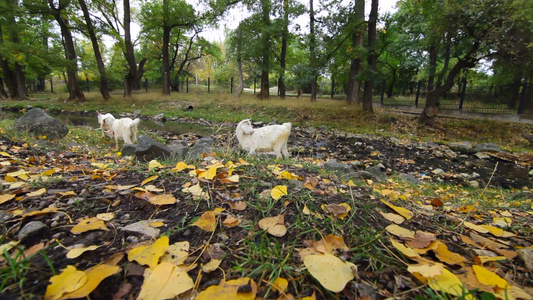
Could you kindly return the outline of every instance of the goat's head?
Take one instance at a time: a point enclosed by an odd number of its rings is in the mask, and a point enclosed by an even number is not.
[[[242,130],[243,134],[251,135],[254,131],[250,119],[244,119],[246,120],[242,120],[237,127],[238,129]]]

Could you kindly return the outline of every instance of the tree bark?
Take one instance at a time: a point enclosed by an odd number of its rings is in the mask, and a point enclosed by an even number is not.
[[[58,23],[60,27],[63,39],[65,51],[67,62],[67,86],[69,94],[69,100],[85,101],[85,97],[79,86],[77,78],[77,57],[73,38],[69,27],[68,20],[62,16],[62,11],[66,8],[60,6],[56,8],[53,0],[48,0],[48,3],[51,10],[53,16]]]
[[[8,95],[4,87],[4,80],[3,82],[2,77],[0,77],[0,98],[3,99],[7,99],[8,97]]]
[[[317,72],[316,42],[315,27],[315,23],[314,0],[310,0],[310,7],[309,11],[310,21],[310,40],[309,42],[310,56],[311,76],[310,81],[311,89],[310,102],[317,102],[317,81],[318,77]]]
[[[361,64],[361,58],[358,52],[358,48],[363,47],[364,43],[364,11],[365,5],[364,0],[355,0],[354,11],[355,9],[355,20],[354,18],[355,25],[354,30],[352,33],[352,41],[354,56],[351,60],[349,76],[347,86],[347,104],[355,104],[359,105],[361,100],[360,98],[361,80],[357,79],[357,75],[359,75],[362,69]]]
[[[104,100],[109,100],[111,97],[109,92],[108,83],[105,67],[100,50],[97,37],[89,13],[85,0],[78,0],[83,13],[89,35],[92,45],[100,77],[100,92]]]
[[[4,79],[10,95],[9,95],[11,99],[27,99],[28,95],[25,83],[25,77],[24,68],[19,63],[15,62],[14,69],[10,67],[9,62],[7,58],[0,55],[0,65],[3,70]],[[10,38],[12,43],[17,44],[19,43],[18,33],[14,30],[8,28]],[[1,25],[0,27],[0,43],[4,42],[3,38],[4,38]],[[12,21],[14,25],[16,22],[16,20],[13,16]]]
[[[131,17],[130,4],[129,0],[123,0],[124,12],[124,29],[125,47],[125,51],[124,55],[128,64],[128,71],[125,77],[124,88],[124,97],[131,97],[133,89],[137,89],[138,79],[138,75],[133,44],[131,40]]]
[[[428,93],[434,89],[434,84],[436,71],[437,59],[437,49],[435,45],[431,43],[429,51],[429,64],[428,68],[429,68],[427,91]]]
[[[242,66],[242,29],[240,25],[237,30],[237,57],[236,62],[237,60],[238,78],[238,84],[234,92],[234,95],[240,97],[242,93],[244,88],[244,84]]]
[[[163,83],[163,95],[171,95],[170,86],[170,64],[169,55],[170,33],[170,28],[167,26],[163,26],[163,33],[162,56],[162,69],[163,75],[162,73]]]
[[[284,14],[283,23],[284,21],[283,28],[282,41],[280,57],[280,67],[279,86],[278,84],[279,90],[279,94],[280,98],[284,99],[286,95],[285,77],[286,65],[287,47],[289,35],[288,29],[289,21],[289,7],[288,0],[283,0]]]
[[[463,69],[467,68],[471,68],[475,66],[477,62],[475,55],[478,50],[480,46],[479,41],[475,41],[473,45],[469,52],[455,64],[448,74],[443,84],[439,87],[432,90],[428,92],[428,94],[425,107],[419,119],[420,123],[430,126],[434,125],[436,116],[437,116],[439,109],[439,100],[442,95],[450,90],[453,86],[455,78],[459,73]]]
[[[261,89],[258,95],[259,99],[269,99],[269,76],[270,54],[270,35],[268,30],[262,30],[262,56],[261,79]],[[270,27],[270,16],[271,4],[270,0],[261,0],[262,8],[262,17],[263,23],[265,27]]]
[[[369,71],[369,78],[365,81],[363,99],[363,112],[366,114],[373,114],[372,92],[374,84],[374,74],[376,69],[377,55],[375,47],[376,47],[376,28],[378,13],[378,7],[379,5],[378,0],[372,0],[371,7],[368,24],[368,56],[367,60]]]

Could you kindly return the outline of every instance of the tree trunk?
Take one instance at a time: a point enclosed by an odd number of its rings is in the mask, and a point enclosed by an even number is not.
[[[451,35],[447,34],[446,42],[446,46],[444,56],[444,63],[441,71],[437,79],[437,83],[436,87],[439,88],[441,85],[447,71],[448,71],[450,58],[451,44]]]
[[[310,52],[311,80],[311,89],[310,102],[316,102],[317,98],[317,81],[318,77],[317,73],[317,66],[316,47],[315,24],[314,0],[310,0],[310,8],[309,12],[310,18],[310,39],[309,46]]]
[[[427,91],[428,93],[432,91],[434,88],[434,83],[436,71],[437,59],[437,49],[435,45],[431,44],[430,46],[429,53],[428,80]]]
[[[361,81],[360,79],[357,79],[357,75],[359,75],[362,69],[361,62],[361,58],[358,49],[364,46],[364,11],[365,5],[364,0],[355,0],[355,6],[354,4],[355,14],[355,26],[354,30],[352,34],[352,42],[353,46],[354,56],[351,60],[349,77],[347,87],[347,104],[355,104],[359,105],[361,101],[360,97]]]
[[[261,0],[262,8],[262,19],[266,30],[262,30],[262,54],[261,85],[261,89],[258,95],[258,99],[269,99],[269,75],[270,53],[270,34],[267,28],[270,27],[270,16],[271,4],[270,0]]]
[[[162,73],[163,83],[163,95],[171,95],[170,84],[170,64],[169,55],[170,33],[170,27],[163,25],[163,33],[162,56],[162,69],[163,75]]]
[[[235,96],[240,96],[242,93],[244,88],[244,84],[242,66],[242,29],[240,25],[239,25],[237,33],[237,58],[238,80],[238,85],[235,90],[234,93]]]
[[[84,17],[89,35],[92,45],[100,77],[100,91],[102,96],[104,100],[109,100],[111,97],[109,92],[108,83],[105,67],[100,50],[96,34],[89,13],[85,0],[78,0],[78,1],[83,12]]]
[[[3,82],[2,77],[0,77],[0,98],[3,99],[7,99],[8,97],[8,95],[4,87],[4,80]]]
[[[133,44],[131,40],[131,17],[130,4],[129,0],[124,0],[124,26],[125,48],[125,58],[128,64],[128,71],[125,77],[124,90],[124,97],[131,97],[133,89],[137,87],[138,81],[138,77],[137,66],[135,60],[135,56]]]
[[[75,49],[74,41],[70,30],[67,19],[63,18],[62,13],[62,9],[60,10],[55,8],[53,0],[48,0],[48,3],[51,10],[53,16],[58,23],[60,27],[63,39],[65,51],[67,62],[67,88],[69,92],[69,100],[77,99],[79,101],[85,101],[85,97],[79,86],[77,78],[77,57]]]
[[[287,47],[289,35],[288,29],[289,21],[289,7],[288,0],[283,0],[284,13],[283,26],[283,30],[281,50],[280,59],[280,69],[279,86],[278,84],[279,90],[279,94],[280,98],[284,99],[286,95],[285,77],[286,65]]]
[[[363,112],[366,114],[373,114],[372,92],[374,84],[374,74],[376,69],[377,55],[375,47],[376,45],[376,28],[378,13],[378,0],[372,0],[371,5],[371,9],[369,17],[368,26],[368,43],[367,47],[369,55],[367,59],[369,71],[369,78],[365,82],[363,98]]]
[[[517,107],[517,105],[519,97],[521,82],[521,76],[520,72],[515,72],[513,77],[513,81],[511,84],[508,105],[509,108],[513,108]]]
[[[25,84],[25,76],[24,69],[19,63],[15,63],[15,68],[13,69],[10,67],[7,59],[0,54],[0,65],[3,69],[4,79],[6,81],[6,85],[10,94],[10,99],[27,99],[28,95],[27,90]],[[18,33],[14,30],[9,30],[9,34],[11,38],[11,41],[14,45],[19,43]],[[3,43],[3,35],[2,28],[0,25],[0,43]],[[11,22],[16,23],[16,19],[14,17]]]
[[[480,44],[477,40],[468,53],[455,64],[448,74],[443,84],[438,88],[432,90],[428,92],[428,94],[425,107],[419,119],[420,123],[430,126],[434,125],[436,116],[437,116],[439,109],[439,100],[442,95],[450,90],[453,86],[455,78],[459,72],[463,69],[467,68],[471,68],[475,66],[477,62],[475,55],[479,48]]]
[[[391,98],[392,96],[393,91],[395,83],[397,79],[396,69],[392,69],[392,79],[389,85],[389,87],[387,93],[387,98]]]

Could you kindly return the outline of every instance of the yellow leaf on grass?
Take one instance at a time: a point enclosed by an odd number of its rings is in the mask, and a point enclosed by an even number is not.
[[[46,188],[42,188],[38,190],[30,193],[26,194],[26,196],[31,197],[41,196],[42,195],[47,192]]]
[[[202,214],[200,218],[190,225],[192,225],[197,226],[207,231],[213,232],[216,228],[216,216],[214,211],[207,211]]]
[[[278,291],[280,293],[284,293],[288,286],[288,282],[287,279],[281,277],[277,277],[272,284],[272,287],[274,291]]]
[[[406,246],[400,242],[397,241],[392,238],[390,238],[390,240],[393,246],[399,251],[406,256],[410,258],[414,258],[419,257],[418,253],[413,249],[410,247]]]
[[[157,188],[156,186],[152,185],[147,185],[144,187],[144,191],[155,192],[162,192],[165,190],[163,189]]]
[[[381,203],[382,202],[395,211],[402,216],[407,220],[408,220],[412,218],[414,214],[409,210],[405,208],[397,206],[394,205],[383,199],[380,199]]]
[[[52,276],[50,279],[50,284],[47,286],[44,298],[46,300],[53,300],[60,299],[64,294],[72,292],[78,289],[85,284],[87,280],[85,272],[79,271],[72,265],[68,265],[59,275]]]
[[[482,265],[487,262],[498,261],[502,261],[508,259],[504,256],[493,256],[495,257],[487,256],[475,256],[473,259],[476,264],[481,265]]]
[[[480,233],[488,233],[489,231],[489,230],[480,225],[477,225],[470,222],[465,221],[464,223],[463,221],[464,226],[468,228],[476,231]]]
[[[322,255],[310,255],[305,257],[304,264],[311,275],[321,283],[324,288],[334,292],[341,292],[345,287],[348,282],[354,278],[357,267],[355,265],[349,262],[344,262],[334,255],[326,253]]]
[[[26,217],[39,215],[51,213],[55,213],[59,212],[57,208],[55,207],[49,207],[45,208],[43,210],[33,211],[26,213],[22,214],[21,217]]]
[[[165,252],[169,246],[169,239],[167,236],[163,236],[158,239],[152,244],[148,246],[140,246],[133,249],[128,252],[128,261],[136,261],[142,265],[148,265],[152,270],[158,264],[159,260],[165,253]]]
[[[463,284],[457,276],[445,268],[443,268],[442,273],[432,278],[428,278],[428,283],[431,288],[436,291],[441,291],[456,296],[463,296],[466,289]],[[465,299],[476,299],[471,294],[467,294]]]
[[[332,254],[334,250],[348,251],[349,249],[345,243],[343,237],[339,236],[336,236],[332,234],[330,234],[317,241],[313,242],[313,245],[316,251],[323,253],[327,253]]]
[[[181,242],[177,242],[169,246],[165,252],[165,253],[161,258],[161,262],[168,262],[173,264],[177,266],[182,265],[187,258],[189,253],[189,249],[190,245],[188,241],[185,241]]]
[[[205,178],[209,180],[211,180],[216,176],[218,168],[221,166],[219,165],[213,165],[215,166],[211,166],[207,171],[203,171],[198,174],[198,177],[201,178]]]
[[[3,194],[5,195],[0,195],[0,204],[2,204],[10,200],[14,199],[16,195],[12,194]]]
[[[87,281],[78,289],[72,292],[68,293],[64,295],[60,299],[82,298],[86,297],[91,293],[97,288],[101,281],[110,276],[115,274],[120,271],[120,267],[104,264],[100,264],[88,269],[84,272],[86,276]]]
[[[109,230],[106,226],[104,221],[101,220],[96,217],[92,217],[94,218],[90,218],[82,220],[76,225],[71,229],[71,233],[76,234],[77,234],[93,230]]]
[[[189,165],[182,161],[181,161],[176,164],[176,166],[170,171],[174,171],[179,172],[185,169],[195,169],[195,166],[193,165]]]
[[[454,252],[449,251],[447,247],[443,242],[437,241],[438,246],[433,251],[439,260],[448,264],[451,265],[464,263],[466,260],[464,257]]]
[[[41,173],[41,176],[50,176],[54,174],[55,173],[55,169],[51,169],[47,170]]]
[[[72,259],[78,257],[87,251],[91,251],[96,249],[100,247],[100,246],[93,245],[91,246],[79,248],[75,248],[70,250],[69,251],[66,255],[66,257]]]
[[[280,237],[284,236],[286,234],[287,230],[284,224],[284,214],[283,214],[276,216],[272,217],[268,217],[261,219],[258,223],[259,227],[264,230],[267,230],[268,233],[275,236]]]
[[[164,223],[160,221],[156,221],[152,222],[149,222],[148,225],[153,228],[156,228],[164,226]]]
[[[509,217],[494,217],[493,220],[492,224],[493,226],[504,227],[511,226],[513,222],[512,223],[512,219]]]
[[[160,168],[161,168],[164,166],[156,160],[151,160],[148,165],[148,167],[149,171],[153,169]]]
[[[158,175],[154,175],[152,176],[151,176],[142,181],[141,186],[143,186],[147,183],[152,181],[158,178]]]
[[[488,225],[481,225],[482,227],[486,229],[493,235],[499,237],[511,237],[516,235],[510,232],[506,231],[503,230],[503,229]]]
[[[410,273],[418,273],[427,279],[432,278],[436,276],[441,275],[444,269],[444,265],[441,263],[436,263],[430,262],[432,263],[427,263],[415,265],[409,265],[407,269]]]
[[[1,153],[0,151],[0,155],[7,157],[13,157],[11,155],[3,151]]]
[[[241,219],[231,216],[229,216],[223,221],[223,225],[226,227],[234,227],[240,224],[242,221]]]
[[[202,271],[205,273],[209,273],[217,269],[219,266],[221,262],[221,260],[219,259],[211,259],[210,261],[202,266]]]
[[[283,185],[279,185],[277,186],[276,186],[272,189],[270,194],[273,199],[276,200],[280,199],[282,196],[287,195],[287,186]]]
[[[415,237],[415,232],[399,226],[395,224],[391,224],[393,225],[390,225],[385,228],[387,232],[388,232],[402,238],[407,238],[414,239]]]
[[[506,289],[510,287],[507,281],[491,271],[481,266],[475,265],[472,266],[472,267],[477,278],[480,283],[491,286],[496,286],[502,289]]]
[[[342,203],[338,204],[332,204],[324,205],[324,203],[321,207],[323,211],[341,219],[342,220],[346,217],[351,209],[350,205],[346,203]]]
[[[185,271],[170,263],[166,262],[163,262],[158,265],[152,270],[147,270],[145,274],[145,279],[144,281],[137,299],[143,300],[173,299],[180,294],[189,290],[194,287],[194,282]]]
[[[110,213],[103,213],[97,214],[96,218],[97,218],[103,221],[109,221],[113,219],[114,219],[115,215],[113,212],[108,212]]]
[[[203,191],[204,190],[200,187],[200,183],[199,181],[196,185],[184,188],[181,190],[184,192],[192,194],[195,199],[201,198],[202,199],[206,200],[210,198],[209,196],[210,195]]]
[[[279,179],[297,180],[302,180],[302,177],[299,176],[288,171],[283,171],[276,177]]]
[[[386,213],[380,210],[377,211],[384,217],[384,218],[393,223],[397,224],[401,224],[405,221],[404,217],[394,213]]]
[[[230,280],[226,282],[224,280],[218,285],[213,285],[202,291],[196,296],[195,300],[224,300],[228,299],[241,300],[252,300],[256,298],[257,288],[257,284],[253,280],[249,278],[244,277],[233,280]]]
[[[164,205],[175,204],[177,201],[175,197],[170,194],[162,194],[164,195],[159,195],[149,196],[148,199],[151,204],[160,205]]]

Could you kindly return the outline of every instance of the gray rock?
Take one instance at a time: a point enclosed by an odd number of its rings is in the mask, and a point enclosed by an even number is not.
[[[482,159],[489,159],[490,157],[490,156],[486,154],[481,152],[477,152],[475,155],[477,158]]]
[[[525,248],[517,250],[518,256],[519,257],[524,261],[525,265],[529,271],[529,272],[533,272],[533,248]]]
[[[131,144],[124,144],[122,149],[121,154],[122,157],[127,156],[131,156],[135,154],[136,150],[136,146]]]
[[[179,141],[181,142],[175,142],[171,144],[167,145],[173,156],[179,159],[182,159],[186,157],[188,153],[189,149],[189,147],[187,143],[183,141]]]
[[[213,147],[212,147],[214,142],[212,138],[208,137],[204,137],[206,138],[202,138],[195,143],[190,149],[188,155],[189,158],[198,158],[201,154],[205,153],[209,153],[213,151]]]
[[[483,143],[475,145],[475,146],[473,150],[475,152],[502,152],[502,151],[499,146],[493,143]]]
[[[149,226],[149,221],[144,220],[146,221],[139,221],[135,223],[126,226],[119,229],[129,234],[132,234],[140,237],[141,238],[156,238],[159,236],[160,232],[159,228],[154,228]],[[152,219],[154,220],[150,220],[150,222],[162,221],[164,220]]]
[[[12,215],[7,213],[3,211],[0,211],[0,224],[2,224],[12,219],[13,217]]]
[[[166,120],[165,115],[164,117],[164,113],[159,113],[161,114],[158,114],[153,117],[155,121],[162,121]]]
[[[366,169],[366,171],[372,175],[375,181],[377,181],[386,180],[387,178],[386,174],[378,167],[380,166],[373,166]]]
[[[371,179],[371,180],[375,179],[373,175],[370,173],[366,171],[356,171],[358,172],[354,172],[353,175],[356,178],[367,179]],[[379,179],[378,181],[380,181]]]
[[[353,167],[350,165],[343,163],[339,162],[335,159],[331,159],[324,163],[324,169],[326,170],[337,171],[346,173],[353,172]]]
[[[18,239],[23,243],[28,243],[35,239],[39,240],[49,235],[51,229],[47,225],[39,221],[31,221],[24,226],[18,233]]]
[[[474,180],[470,180],[472,181],[468,181],[467,184],[469,187],[474,188],[479,188],[480,186],[479,182]]]
[[[24,115],[15,120],[14,126],[15,130],[23,131],[26,130],[37,136],[47,135],[47,139],[56,139],[65,137],[68,134],[69,130],[67,127],[58,120],[52,117],[45,113],[42,109],[38,108],[33,108]]]
[[[447,145],[451,150],[462,153],[472,153],[473,151],[473,145],[472,143],[468,141],[463,141],[465,142],[454,142],[450,143]]]
[[[149,162],[154,159],[165,159],[171,157],[171,152],[167,146],[144,135],[140,135],[138,138],[138,141],[136,145],[135,156],[136,160],[142,162]]]
[[[435,169],[432,171],[431,172],[436,175],[441,175],[445,173],[445,171],[440,168],[436,168],[438,169]]]
[[[404,173],[400,173],[400,177],[404,180],[410,183],[415,185],[419,185],[422,184],[422,181],[418,179],[418,178],[411,174]]]

